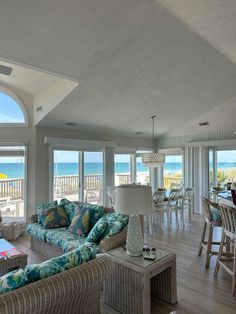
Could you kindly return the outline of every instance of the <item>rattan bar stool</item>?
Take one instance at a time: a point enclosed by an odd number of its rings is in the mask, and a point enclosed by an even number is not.
[[[213,251],[212,249],[212,245],[220,245],[220,242],[212,242],[214,229],[216,227],[222,227],[222,221],[218,204],[212,202],[206,198],[202,196],[203,207],[205,218],[204,225],[198,252],[198,255],[201,256],[202,251],[203,247],[206,251],[205,268],[209,268],[210,264],[210,259],[212,255],[217,255],[219,251]],[[207,242],[206,240],[205,242],[205,236],[207,227],[207,225],[209,229]]]
[[[214,275],[217,276],[220,266],[221,266],[231,275],[232,279],[232,295],[236,297],[236,209],[228,206],[224,204],[220,204],[220,207],[222,219],[223,232],[219,251],[215,268]],[[230,243],[232,249],[225,253],[224,255],[223,248],[225,241]]]

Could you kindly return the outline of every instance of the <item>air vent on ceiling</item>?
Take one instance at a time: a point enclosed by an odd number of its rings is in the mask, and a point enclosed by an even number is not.
[[[5,65],[0,65],[0,74],[7,75],[7,76],[11,75],[13,69],[11,67],[3,66]]]
[[[67,122],[66,125],[69,126],[76,126],[76,123],[71,122]]]
[[[203,122],[199,122],[199,126],[205,126],[209,125],[209,121],[205,121]]]
[[[42,112],[43,111],[43,107],[42,106],[38,106],[37,108],[36,106],[36,112]]]

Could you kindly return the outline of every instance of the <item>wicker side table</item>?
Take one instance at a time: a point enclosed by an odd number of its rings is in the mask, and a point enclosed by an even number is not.
[[[6,273],[19,268],[24,268],[27,264],[27,260],[28,256],[26,254],[22,254],[21,256],[15,258],[9,259],[9,258],[2,260],[0,260],[0,276],[4,275]]]
[[[1,255],[5,256],[5,257],[5,258],[0,259],[0,276],[4,275],[6,273],[19,268],[24,268],[27,264],[27,260],[28,256],[24,253],[20,253],[22,254],[16,256],[13,258],[7,258],[6,255],[7,256],[6,252],[9,251],[13,250],[13,252],[16,248],[10,243],[6,240],[4,239],[0,239],[0,249]]]
[[[128,256],[123,248],[117,248],[107,253],[113,260],[115,264],[113,274],[104,282],[104,302],[122,313],[133,314],[151,314],[151,294],[170,304],[175,304],[177,301],[176,276],[176,255],[172,253],[157,249],[157,256],[155,261],[144,260],[143,257],[132,257]]]

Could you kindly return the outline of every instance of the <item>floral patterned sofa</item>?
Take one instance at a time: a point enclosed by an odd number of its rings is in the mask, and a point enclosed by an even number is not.
[[[85,238],[85,236],[70,232],[69,227],[64,227],[48,229],[44,228],[38,221],[38,214],[31,216],[31,223],[26,226],[26,231],[30,236],[31,244],[31,248],[47,258],[57,256],[75,249],[87,242],[95,243],[96,248],[98,252],[102,253],[122,245],[125,242],[127,231],[128,216],[115,213],[113,209],[86,203],[70,202],[68,206],[65,207],[66,213],[72,222],[77,207],[84,209],[93,210],[95,219],[94,220],[89,233]],[[97,235],[102,232],[102,236]]]
[[[95,259],[97,250],[95,244],[85,244],[74,250],[69,252],[61,256],[53,258],[40,264],[31,265],[27,265],[25,269],[16,270],[9,273],[0,278],[0,313],[9,314],[17,313],[20,314],[37,314],[42,313],[46,314],[77,313],[89,314],[94,313],[100,314],[100,294],[103,282],[111,273],[113,266],[112,260],[107,256],[100,256]]]

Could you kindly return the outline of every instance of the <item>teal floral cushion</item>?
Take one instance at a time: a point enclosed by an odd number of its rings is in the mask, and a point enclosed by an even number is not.
[[[107,220],[108,224],[108,228],[106,230],[104,234],[104,238],[109,238],[119,233],[128,223],[128,219],[129,219],[127,215],[120,214],[116,213],[110,213],[105,216]]]
[[[220,210],[219,210],[215,208],[210,208],[211,213],[211,217],[214,222],[222,222],[221,214]]]
[[[23,286],[27,284],[28,280],[27,281],[27,277],[23,269],[18,269],[20,270],[15,270],[4,275],[5,276],[0,277],[0,294],[1,294],[14,290]]]
[[[29,283],[42,279],[43,279],[61,272],[63,272],[69,269],[77,266],[83,263],[93,259],[96,257],[97,250],[96,246],[91,243],[89,244],[85,244],[81,246],[77,249],[60,256],[51,259],[40,264],[26,265],[25,272]]]
[[[45,237],[47,242],[62,248],[64,243],[67,241],[71,241],[76,240],[80,237],[76,234],[73,234],[69,232],[67,227],[65,228],[59,228],[48,230],[48,231]]]
[[[69,218],[68,217],[65,212],[65,210],[61,207],[57,206],[55,207],[49,208],[46,210],[44,210],[44,213],[40,216],[40,220],[44,228],[48,229],[53,228],[55,228],[69,226],[70,222]]]
[[[43,227],[42,224],[37,223],[33,223],[31,224],[27,224],[26,228],[26,232],[30,235],[37,239],[45,241],[46,239],[46,235],[48,231],[48,230]]]
[[[62,248],[65,253],[76,249],[87,242],[87,241],[86,237],[80,237],[76,240],[65,240],[62,244]]]
[[[78,205],[77,205],[69,200],[67,199],[61,199],[59,205],[61,207],[63,207],[66,213],[70,220],[71,222],[73,218],[76,210],[77,210]]]
[[[36,204],[36,212],[38,215],[38,223],[41,224],[43,223],[41,221],[40,218],[44,213],[44,211],[45,211],[49,208],[53,207],[58,206],[58,202],[56,201],[51,201],[53,202],[38,204]]]
[[[87,242],[97,243],[102,237],[106,230],[108,226],[107,218],[103,217],[99,219],[90,232],[87,238]]]

